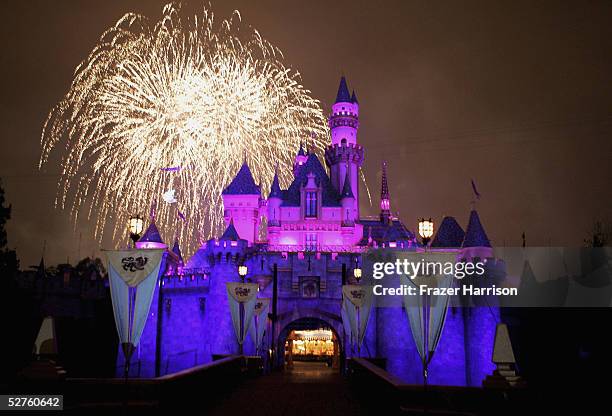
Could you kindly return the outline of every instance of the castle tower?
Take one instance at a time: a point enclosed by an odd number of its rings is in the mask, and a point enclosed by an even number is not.
[[[380,208],[380,217],[382,222],[387,223],[391,220],[390,202],[390,194],[388,186],[387,176],[386,169],[386,162],[383,162],[382,167],[381,193]]]
[[[282,191],[280,187],[277,170],[275,173],[271,186],[270,192],[267,199],[267,236],[269,244],[278,244],[280,229],[281,210],[282,200]]]
[[[352,192],[351,186],[350,179],[348,175],[346,175],[341,195],[342,215],[342,225],[352,225],[355,221],[354,196]]]
[[[222,236],[217,239],[211,239],[206,243],[207,261],[210,272],[209,292],[206,297],[206,311],[203,324],[206,329],[204,342],[209,345],[210,354],[236,354],[238,350],[238,345],[235,335],[231,317],[226,285],[227,282],[239,281],[238,267],[244,260],[248,242],[239,236],[239,231],[235,226],[235,220],[230,220],[228,225]]]
[[[464,323],[464,347],[466,358],[466,377],[466,384],[473,386],[481,385],[486,376],[494,370],[494,366],[491,360],[495,335],[496,325],[499,320],[499,310],[496,306],[496,298],[490,296],[482,297],[473,297],[471,301],[475,307],[466,307],[462,308]],[[476,210],[472,208],[461,249],[458,255],[460,261],[481,262],[486,261],[484,277],[477,280],[478,284],[484,287],[489,286],[496,282],[497,268],[492,247]],[[461,284],[467,284],[471,280],[465,278]]]
[[[479,216],[476,210],[472,209],[462,245],[461,258],[468,260],[478,259],[482,260],[490,258],[494,256],[492,247],[480,220]]]
[[[233,224],[241,239],[247,240],[251,244],[257,241],[260,221],[260,211],[263,201],[261,197],[261,192],[260,187],[256,185],[249,167],[245,161],[237,174],[230,184],[223,190],[222,195],[224,207],[224,220],[227,227],[233,219]]]
[[[345,77],[341,78],[335,103],[333,105],[329,120],[332,144],[325,150],[325,157],[326,163],[330,170],[330,180],[337,192],[341,194],[344,186],[345,178],[348,175],[354,199],[353,203],[357,218],[359,218],[359,169],[363,162],[363,149],[357,142],[357,135],[359,124],[359,106],[354,90],[352,96],[349,92]]]
[[[281,192],[278,176],[278,174],[275,170],[275,174],[271,186],[270,192],[268,196],[267,203],[268,217],[268,226],[276,226],[280,225],[280,209],[282,202],[282,190]]]

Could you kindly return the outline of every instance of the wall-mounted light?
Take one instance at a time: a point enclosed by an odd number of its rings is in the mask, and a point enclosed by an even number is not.
[[[245,276],[247,275],[248,271],[248,269],[246,265],[240,265],[238,268],[238,273],[244,283]]]
[[[130,236],[135,246],[136,241],[141,238],[140,237],[144,227],[144,222],[143,218],[138,215],[133,216],[129,219],[128,228]]]
[[[354,267],[353,273],[354,277],[357,282],[359,282],[362,276],[362,269],[358,267],[356,267],[355,269]]]
[[[434,224],[431,218],[427,220],[422,217],[419,221],[418,226],[419,234],[422,240],[424,246],[427,246],[434,232]]]

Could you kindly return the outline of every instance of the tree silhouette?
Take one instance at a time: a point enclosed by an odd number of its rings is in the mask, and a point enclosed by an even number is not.
[[[585,239],[585,243],[586,243],[588,247],[600,247],[609,246],[612,242],[612,224],[598,220],[593,223],[593,228],[588,239]]]
[[[7,222],[10,218],[11,214],[11,206],[5,206],[5,200],[4,191],[0,180],[0,278],[14,277],[18,271],[19,263],[15,251],[7,249],[7,233],[5,227]]]

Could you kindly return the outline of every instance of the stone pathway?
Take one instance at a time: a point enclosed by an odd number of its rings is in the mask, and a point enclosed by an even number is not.
[[[350,415],[362,415],[366,414],[350,390],[348,383],[337,371],[331,369],[322,363],[308,362],[295,362],[294,370],[275,373],[246,381],[221,402],[205,413],[209,415],[236,415],[249,416],[264,415],[268,416],[283,415],[299,416]]]

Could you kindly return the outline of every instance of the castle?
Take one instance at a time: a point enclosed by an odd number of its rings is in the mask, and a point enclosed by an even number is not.
[[[363,253],[372,248],[414,251],[422,249],[415,236],[392,212],[386,169],[383,163],[379,216],[369,218],[359,215],[359,169],[364,159],[364,148],[358,143],[359,105],[354,91],[350,93],[343,76],[329,118],[331,143],[325,151],[325,168],[317,156],[301,147],[297,152],[293,168],[294,179],[287,189],[282,189],[276,174],[266,198],[256,183],[246,161],[223,192],[225,231],[219,238],[209,239],[188,261],[184,261],[177,241],[167,254],[166,271],[154,296],[149,317],[131,366],[132,375],[144,377],[165,374],[205,363],[220,355],[238,353],[238,347],[231,321],[225,282],[240,281],[238,266],[247,265],[246,281],[259,283],[260,296],[274,299],[264,338],[264,351],[275,351],[273,366],[283,366],[287,337],[293,330],[327,328],[333,332],[334,351],[346,358],[356,354],[347,341],[341,318],[342,284],[356,284],[353,271],[361,266]],[[491,355],[498,311],[487,308],[450,308],[439,346],[430,367],[430,381],[434,384],[459,385],[480,385],[485,376],[492,371]],[[401,308],[377,308],[371,313],[361,355],[386,359],[386,369],[409,383],[422,383],[420,361],[413,341],[405,311]],[[453,217],[444,217],[431,243],[431,249],[456,252],[459,258],[493,259],[493,251],[476,211],[472,209],[465,232]],[[136,245],[141,248],[166,247],[153,221]],[[267,238],[261,242],[258,235],[262,219],[267,220]],[[256,354],[253,343],[248,337],[243,348],[245,354]],[[119,353],[119,366],[123,358]]]

